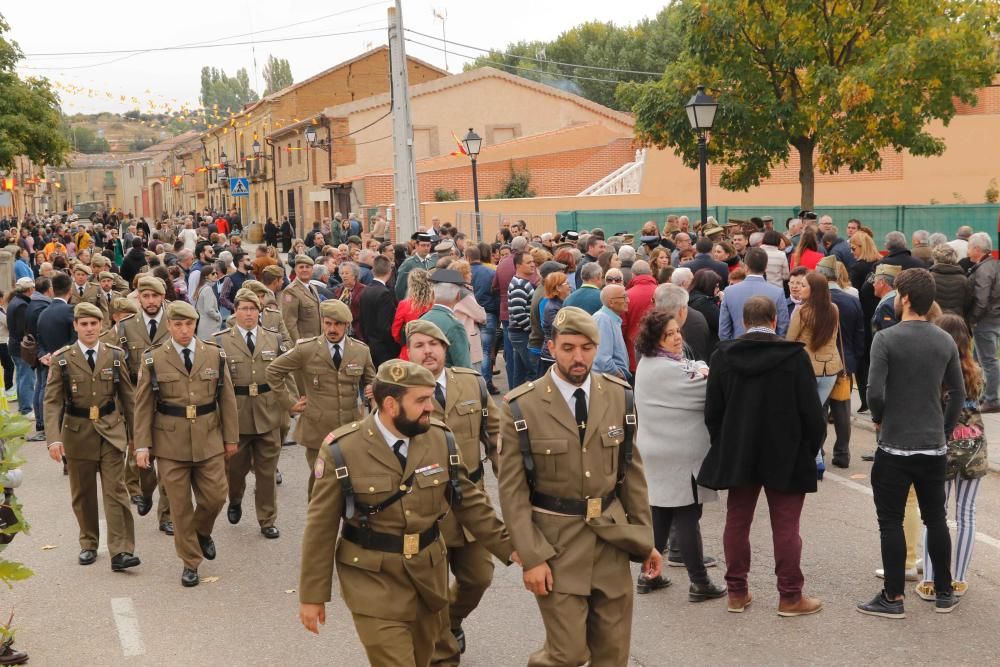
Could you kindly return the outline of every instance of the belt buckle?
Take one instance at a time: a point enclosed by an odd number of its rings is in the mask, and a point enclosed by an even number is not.
[[[420,534],[404,534],[403,539],[403,553],[405,557],[410,558],[414,555],[418,554],[420,549],[419,548]]]
[[[251,383],[249,386],[249,396],[254,397],[258,396],[258,384],[256,383]]]
[[[191,420],[195,420],[197,416],[197,406],[193,405],[186,405],[186,418]]]
[[[100,416],[100,410],[99,406],[92,405],[89,409],[89,419],[92,421],[97,421]]]
[[[602,507],[602,498],[598,497],[598,498],[587,498],[586,520],[597,519],[602,515],[603,508]]]

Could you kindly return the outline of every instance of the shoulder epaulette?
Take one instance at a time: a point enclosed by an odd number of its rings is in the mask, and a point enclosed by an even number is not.
[[[346,424],[332,431],[324,438],[323,443],[324,445],[328,445],[348,434],[359,430],[362,422],[358,421]]]
[[[309,342],[315,340],[319,338],[319,336],[312,336],[314,337],[301,338],[297,339],[296,344],[297,345],[303,343]]]
[[[119,323],[127,321],[127,320],[135,318],[137,316],[133,313],[131,313],[119,320]]]
[[[112,349],[115,349],[121,351],[125,351],[123,350],[125,349],[120,346],[113,343],[105,342],[104,344],[108,347]]]
[[[262,323],[259,327],[266,331],[276,334],[280,334],[280,332],[278,329],[265,326]]]
[[[470,368],[454,366],[449,369],[456,373],[464,374],[468,374],[477,376],[481,376],[480,372]]]
[[[436,426],[447,430],[449,428],[445,422],[436,419],[432,417],[429,421],[432,426]]]
[[[352,344],[354,344],[358,345],[367,349],[368,348],[367,344],[353,337],[349,337]]]
[[[59,355],[69,350],[73,347],[73,344],[67,344],[59,349],[53,354],[55,355]]]
[[[518,398],[523,395],[533,390],[535,386],[533,381],[521,385],[508,392],[505,396],[505,400],[507,401]]]
[[[631,385],[627,382],[617,376],[607,373],[600,373],[606,379],[616,383],[624,387],[631,389]]]
[[[213,336],[217,336],[228,333],[233,330],[232,329],[231,327],[228,327],[224,329],[219,331],[212,334]],[[209,342],[211,341],[207,341],[205,342]]]

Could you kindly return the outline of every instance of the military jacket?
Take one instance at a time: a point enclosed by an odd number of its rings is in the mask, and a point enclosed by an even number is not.
[[[266,434],[280,427],[282,418],[297,399],[297,390],[292,375],[285,375],[285,392],[276,392],[266,383],[266,368],[289,348],[277,333],[258,324],[253,354],[249,349],[238,327],[229,328],[214,334],[215,341],[224,349],[236,395],[240,434]]]
[[[281,311],[291,340],[296,341],[302,338],[316,336],[322,334],[321,320],[319,306],[320,302],[318,292],[311,286],[305,285],[296,279],[283,290],[280,294]]]

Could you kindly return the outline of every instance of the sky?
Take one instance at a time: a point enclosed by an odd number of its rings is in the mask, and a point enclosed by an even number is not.
[[[301,0],[225,2],[178,0],[171,2],[138,2],[112,3],[48,0],[43,9],[31,2],[9,3],[0,11],[12,28],[7,37],[16,40],[26,56],[17,69],[22,76],[45,76],[55,83],[66,114],[137,109],[162,111],[197,106],[202,66],[220,67],[230,74],[245,66],[258,94],[264,90],[262,71],[269,54],[288,59],[296,82],[387,42],[387,10],[391,1],[341,0],[320,3]],[[403,0],[404,27],[440,37],[443,29],[448,40],[479,48],[502,48],[512,41],[550,40],[581,22],[596,20],[628,25],[656,14],[667,0],[630,0],[618,3],[601,0],[503,0]],[[406,53],[445,69],[445,52],[407,42]],[[458,73],[469,59],[459,54],[480,55],[476,50],[448,45],[447,70]],[[252,43],[131,54],[127,51],[187,45],[228,44],[236,42]],[[82,55],[76,52],[122,50],[126,53]],[[441,42],[410,34],[410,38],[441,47]],[[272,41],[304,36],[322,36],[291,41]]]

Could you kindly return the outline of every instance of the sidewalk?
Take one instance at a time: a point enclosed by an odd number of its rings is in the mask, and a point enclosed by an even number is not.
[[[990,472],[1000,473],[1000,413],[989,413],[982,415],[987,438],[987,450]],[[874,425],[871,421],[869,413],[860,414],[856,413],[860,403],[856,390],[852,395],[852,426],[875,433]]]

